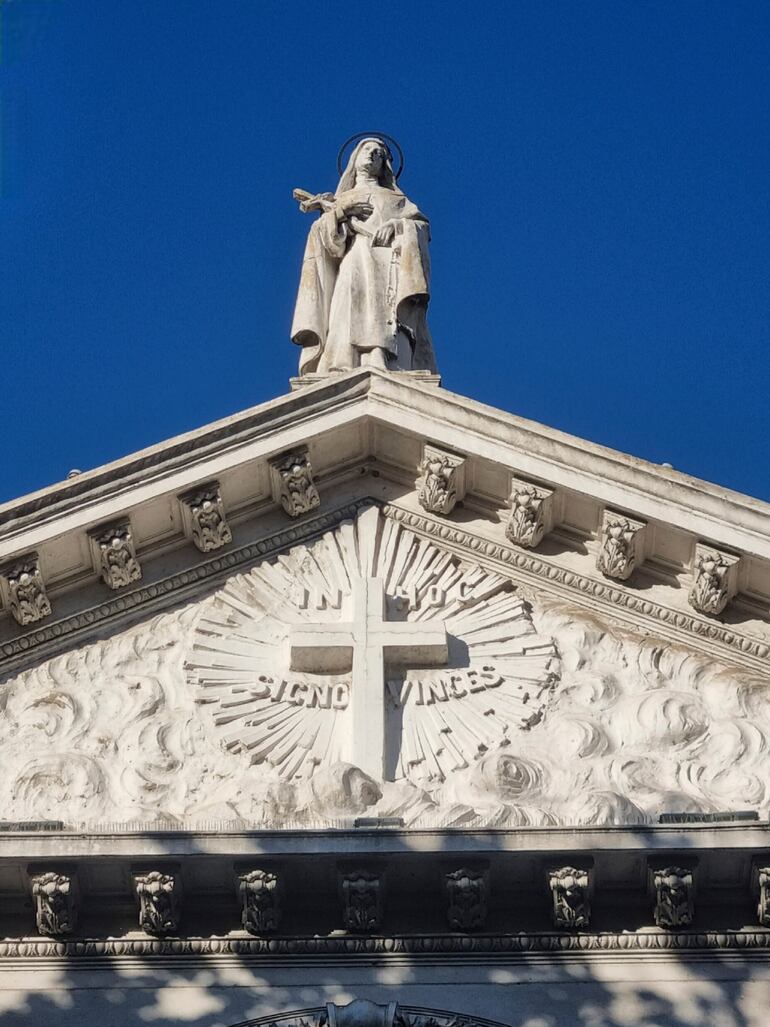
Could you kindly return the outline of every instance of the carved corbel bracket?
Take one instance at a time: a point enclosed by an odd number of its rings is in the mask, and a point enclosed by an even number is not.
[[[537,547],[543,539],[552,529],[554,514],[554,490],[537,485],[512,475],[509,501],[510,513],[505,528],[505,536],[514,544],[531,549]]]
[[[139,908],[138,922],[140,930],[156,935],[164,935],[177,932],[181,921],[183,891],[179,867],[167,867],[160,870],[134,869],[132,873],[135,894]]]
[[[485,863],[464,864],[460,868],[444,870],[443,877],[448,902],[447,915],[450,930],[469,931],[481,929],[485,926],[488,913],[489,887],[489,865]]]
[[[585,866],[578,868],[568,865],[547,869],[547,881],[552,899],[551,917],[556,928],[570,930],[586,928],[590,925],[593,884],[593,870]]]
[[[39,558],[37,552],[30,552],[6,565],[0,571],[0,591],[5,604],[19,625],[26,626],[37,622],[51,614],[51,604],[47,595],[41,571]]]
[[[185,535],[191,539],[200,552],[207,553],[220,549],[232,541],[232,532],[227,522],[219,482],[212,481],[178,497],[182,514]]]
[[[607,577],[619,580],[627,580],[638,566],[643,562],[646,531],[646,522],[640,521],[609,509],[604,509],[599,539],[599,549],[597,555],[597,569]]]
[[[445,516],[451,513],[457,502],[464,498],[466,489],[466,458],[427,443],[423,446],[423,457],[418,467],[417,491],[419,503],[426,512]]]
[[[285,512],[291,517],[298,517],[320,506],[320,497],[313,479],[313,472],[306,447],[301,447],[269,460],[271,490],[274,501],[280,504]]]
[[[241,869],[236,868],[236,893],[241,905],[241,921],[244,928],[252,934],[263,935],[276,932],[280,926],[281,914],[282,880],[274,870],[263,868]]]
[[[757,911],[758,923],[764,927],[770,927],[770,860],[755,862],[752,867],[752,890],[757,899]]]
[[[36,925],[39,933],[44,936],[55,937],[71,933],[76,929],[80,905],[80,891],[76,869],[71,867],[60,867],[56,869],[36,867],[28,867],[28,873],[30,886],[35,908]]]
[[[382,928],[384,916],[385,892],[385,877],[383,868],[369,866],[365,868],[338,867],[339,877],[339,885],[343,922],[346,930],[357,933],[371,933]]]
[[[649,890],[653,899],[654,920],[657,926],[667,928],[678,928],[690,925],[694,918],[695,878],[695,863],[685,866],[674,864],[650,867],[648,870]]]
[[[690,605],[698,612],[714,616],[720,614],[738,591],[738,577],[740,556],[720,550],[712,546],[699,542],[695,546],[692,567],[692,584],[689,594]]]
[[[101,526],[88,533],[94,567],[106,585],[115,591],[142,579],[142,571],[137,558],[130,523],[126,518],[117,522]]]

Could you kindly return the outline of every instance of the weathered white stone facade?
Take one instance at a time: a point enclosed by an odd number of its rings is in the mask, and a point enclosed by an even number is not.
[[[4,1022],[231,1025],[265,1017],[275,1024],[347,1027],[351,1017],[392,1025],[620,1023],[761,1023],[767,1003],[767,819],[770,797],[770,509],[764,504],[448,394],[421,374],[361,369],[306,383],[286,397],[0,508],[0,798],[0,1010]],[[343,1008],[358,997],[382,1008]]]

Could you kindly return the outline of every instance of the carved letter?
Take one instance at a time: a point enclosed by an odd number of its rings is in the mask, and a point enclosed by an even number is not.
[[[214,481],[180,497],[186,532],[200,551],[206,553],[218,550],[232,541],[232,533],[227,523],[219,483]]]
[[[552,527],[553,517],[553,490],[538,486],[512,476],[512,484],[509,502],[511,510],[505,529],[506,537],[513,543],[528,548],[535,548]]]
[[[95,567],[105,584],[115,590],[125,587],[134,582],[141,580],[142,574],[140,566],[136,558],[135,548],[129,522],[122,521],[113,524],[102,526],[90,533],[90,538]]]
[[[366,870],[355,870],[341,873],[340,886],[342,904],[343,920],[346,930],[363,934],[381,929],[384,912],[384,882],[382,874]]]
[[[692,870],[674,866],[651,870],[651,881],[654,894],[654,915],[656,924],[660,927],[675,928],[691,924],[694,916],[694,875]]]
[[[245,929],[254,934],[265,934],[274,932],[279,928],[281,918],[280,897],[280,883],[278,875],[270,871],[262,869],[254,869],[237,876],[237,891],[242,904],[241,921]]]
[[[301,448],[283,455],[269,461],[272,493],[274,500],[279,503],[287,514],[292,517],[298,517],[320,506],[320,498],[313,480],[312,467],[305,448]]]
[[[589,926],[591,913],[590,902],[590,871],[586,869],[579,869],[569,866],[548,871],[548,881],[552,896],[552,919],[556,927],[572,930]]]
[[[646,523],[604,509],[597,559],[597,567],[605,576],[619,580],[627,580],[643,560],[643,546]]]
[[[71,933],[76,926],[80,899],[77,876],[73,873],[60,873],[49,871],[31,875],[30,880],[35,907],[37,929],[41,935],[54,936]]]
[[[721,551],[697,542],[695,549],[693,565],[693,584],[688,598],[693,608],[702,613],[712,615],[720,614],[737,591],[737,583],[739,556]]]
[[[463,498],[465,489],[465,458],[425,444],[423,458],[418,468],[419,476],[417,483],[419,503],[427,512],[445,515],[451,513],[457,501]]]
[[[178,931],[181,916],[182,886],[181,878],[177,872],[150,871],[145,873],[135,873],[133,877],[136,896],[139,903],[139,928],[147,933],[162,935]]]
[[[452,930],[468,931],[483,928],[487,918],[488,908],[489,873],[485,866],[467,866],[445,873],[444,878],[448,900],[447,914],[449,925]]]
[[[25,626],[41,620],[51,614],[51,605],[46,593],[37,553],[27,554],[0,571],[0,581],[5,601],[13,616],[20,625]]]

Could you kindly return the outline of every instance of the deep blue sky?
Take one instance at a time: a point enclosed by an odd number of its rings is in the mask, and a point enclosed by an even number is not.
[[[291,201],[291,188],[334,189],[337,146],[352,132],[377,128],[397,136],[408,156],[402,187],[432,218],[434,286],[430,320],[445,386],[478,400],[769,500],[770,346],[770,3],[760,0],[449,2],[271,2],[255,0],[4,0],[2,16],[2,282],[0,308],[3,428],[0,445],[0,500],[61,480],[72,466],[86,469],[283,393],[297,360],[287,336],[308,221]]]

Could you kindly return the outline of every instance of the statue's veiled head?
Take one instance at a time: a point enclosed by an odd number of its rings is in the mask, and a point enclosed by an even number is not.
[[[393,159],[390,149],[384,141],[376,137],[369,137],[359,141],[351,153],[337,189],[338,194],[354,188],[357,180],[366,177],[375,177],[381,186],[397,191],[393,167]]]

